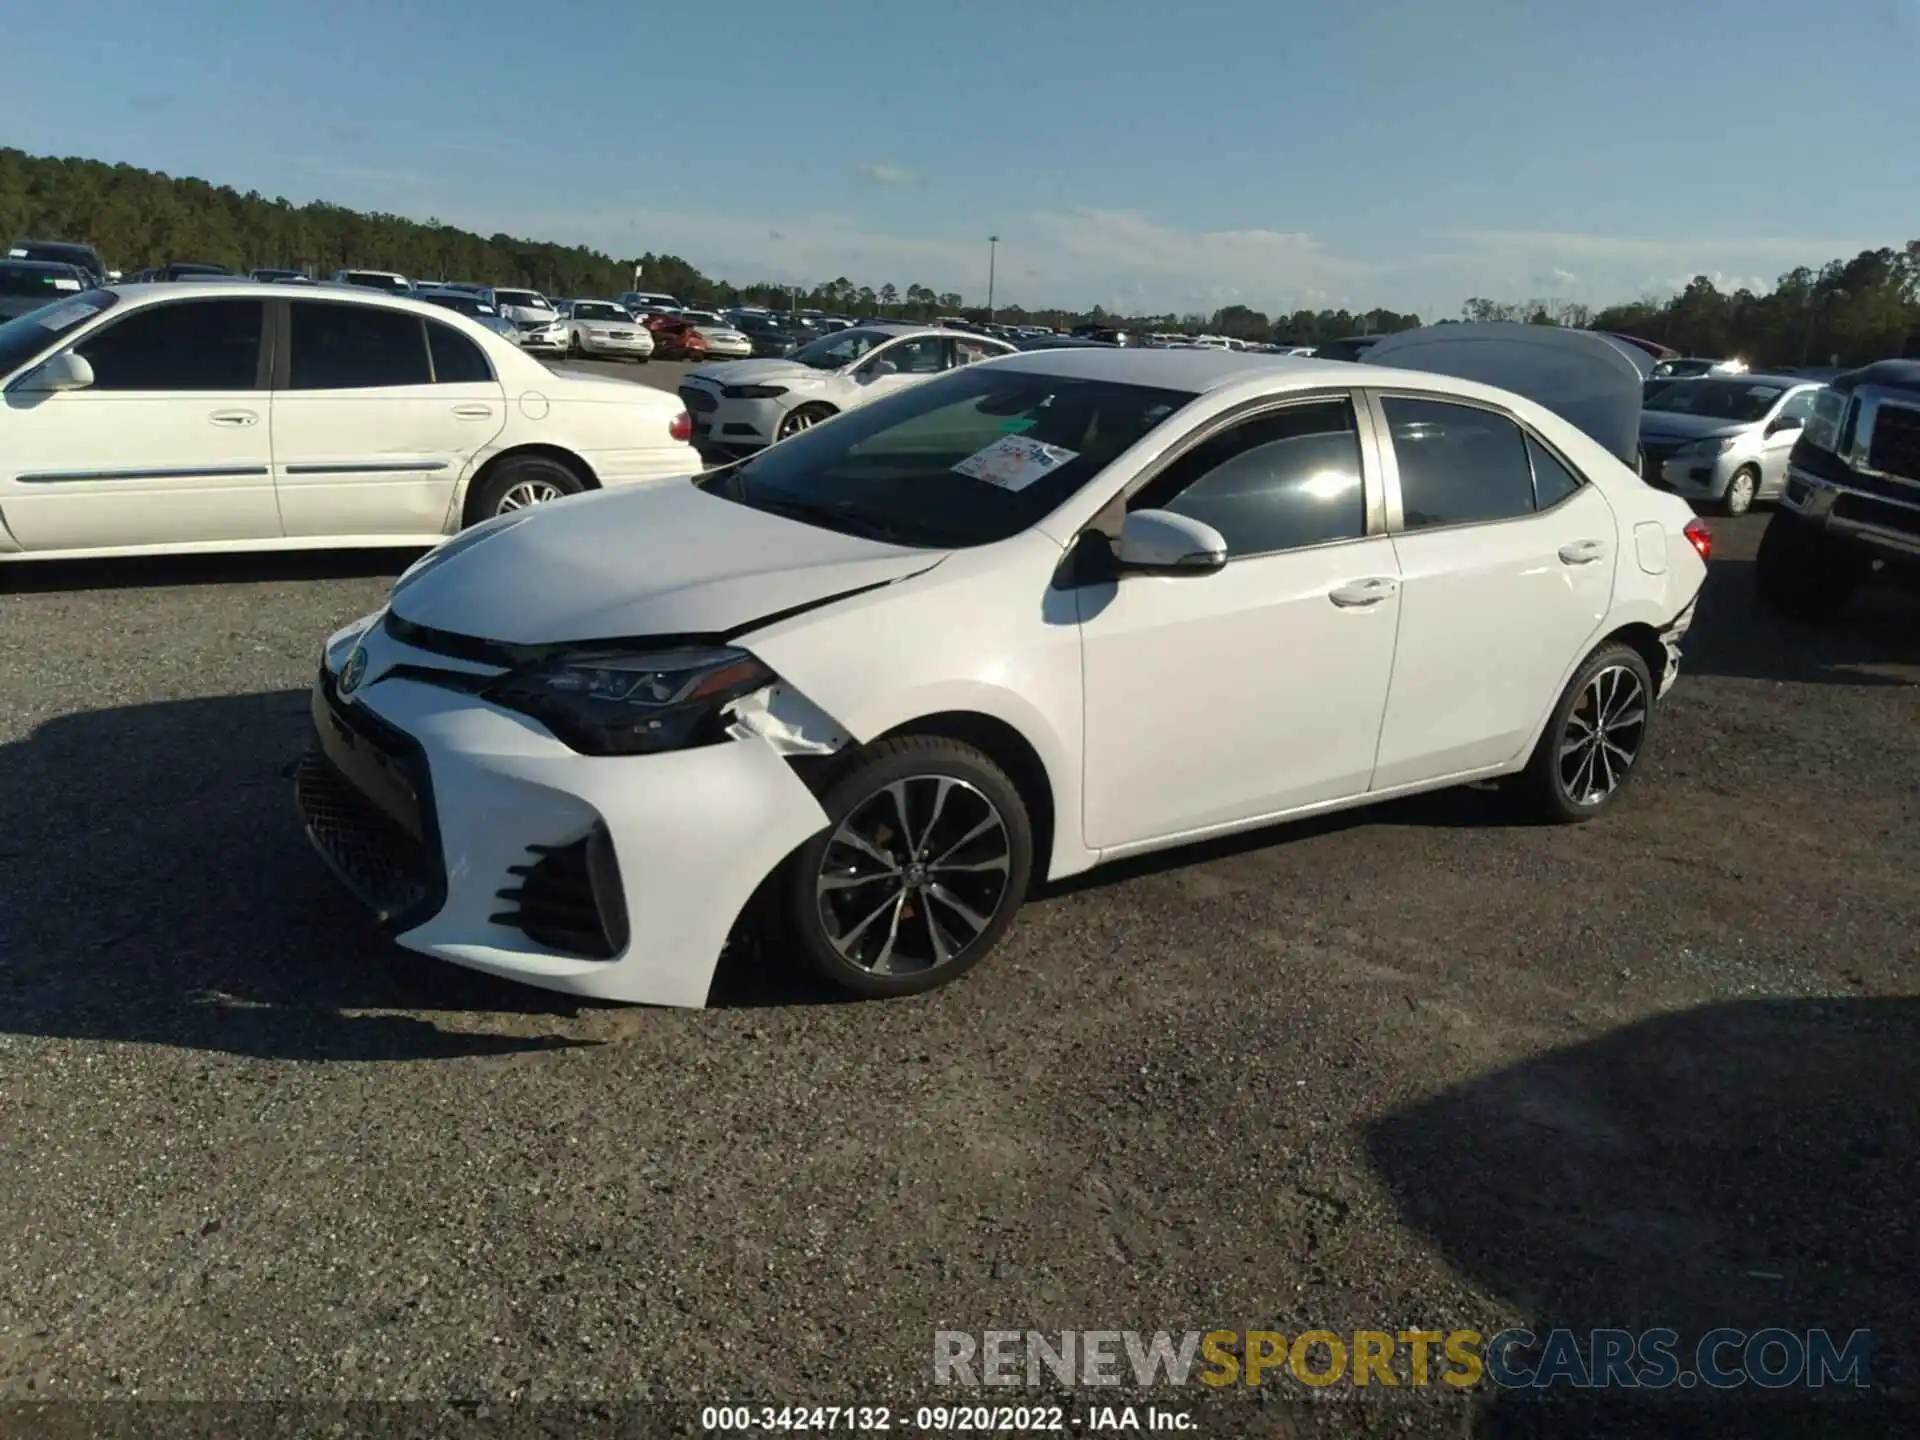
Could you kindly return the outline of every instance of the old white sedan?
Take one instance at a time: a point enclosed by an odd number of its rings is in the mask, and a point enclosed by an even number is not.
[[[753,450],[800,432],[821,421],[965,365],[1015,352],[1008,343],[969,333],[906,325],[852,327],[823,336],[777,359],[747,360],[693,370],[681,381],[680,394],[694,420],[697,440],[731,450]]]
[[[292,549],[430,543],[473,522],[570,494],[683,475],[700,469],[682,404],[659,391],[610,378],[556,374],[474,320],[443,308],[366,289],[301,289],[234,281],[197,285],[122,286],[85,291],[0,326],[0,561],[215,550]]]
[[[1565,823],[1605,814],[1639,767],[1706,574],[1710,535],[1681,499],[1652,490],[1599,441],[1541,404],[1492,386],[1416,370],[1202,351],[1091,349],[1024,353],[942,374],[698,479],[563,501],[470,530],[403,575],[386,607],[333,635],[314,691],[315,747],[299,769],[298,796],[315,845],[409,947],[483,970],[580,995],[703,1005],[725,940],[743,917],[780,927],[782,947],[858,994],[907,995],[956,978],[994,947],[1031,887],[1113,859],[1302,816],[1500,776],[1534,814]],[[1604,432],[1633,438],[1639,374],[1625,373]]]

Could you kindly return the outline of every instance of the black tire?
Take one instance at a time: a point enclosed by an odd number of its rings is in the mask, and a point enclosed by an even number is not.
[[[496,466],[482,483],[468,505],[467,523],[476,523],[525,506],[582,492],[588,487],[575,472],[558,461],[539,455],[512,456]],[[537,492],[548,489],[554,492],[535,499],[519,499],[517,492]]]
[[[1598,648],[1574,674],[1556,705],[1528,763],[1510,789],[1514,800],[1531,819],[1554,824],[1583,823],[1611,809],[1640,766],[1655,712],[1655,687],[1647,662],[1635,648],[1620,642],[1609,642]],[[1609,678],[1623,675],[1631,678],[1632,691],[1623,684],[1609,690]],[[1587,738],[1596,733],[1596,719],[1605,746],[1595,746]],[[1592,793],[1604,774],[1608,782],[1604,794]],[[1638,716],[1629,728],[1616,722]],[[1575,743],[1584,747],[1580,754],[1571,753]]]
[[[584,357],[585,351],[577,333],[569,333],[566,351],[567,356],[578,358]]]
[[[1772,516],[1758,546],[1754,574],[1757,597],[1768,609],[1788,618],[1813,622],[1829,620],[1837,615],[1871,571],[1871,558],[1844,541],[1837,541],[1789,512],[1781,511]]]
[[[1751,467],[1742,467],[1729,481],[1727,491],[1718,504],[1721,513],[1730,517],[1737,517],[1748,513],[1757,499],[1760,481],[1759,473]]]
[[[876,742],[854,757],[827,785],[820,799],[829,824],[790,858],[780,882],[785,923],[817,972],[841,988],[871,999],[922,994],[958,978],[981,960],[1004,934],[1026,894],[1033,861],[1031,819],[1016,787],[990,758],[968,745],[944,737],[908,736]],[[893,854],[894,873],[880,868],[878,853]],[[877,848],[848,844],[842,837],[851,832]],[[956,857],[944,870],[934,862],[943,855]],[[976,830],[988,817],[997,819],[999,827]]]
[[[808,404],[797,407],[782,418],[776,432],[775,441],[786,439],[832,417],[837,413],[832,407],[822,404]]]

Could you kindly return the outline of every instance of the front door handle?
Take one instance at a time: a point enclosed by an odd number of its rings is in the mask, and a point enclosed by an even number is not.
[[[1561,561],[1569,565],[1582,565],[1592,563],[1602,558],[1605,553],[1605,543],[1596,539],[1587,539],[1570,543],[1560,548],[1558,554]]]
[[[1397,581],[1389,577],[1372,577],[1346,583],[1329,592],[1329,599],[1337,606],[1344,608],[1363,608],[1375,605],[1397,593]]]
[[[259,418],[258,413],[247,410],[223,410],[210,413],[209,420],[214,424],[229,427],[247,427],[256,424]]]
[[[493,414],[491,407],[483,404],[464,404],[453,407],[453,414],[459,418],[479,420],[491,418]]]

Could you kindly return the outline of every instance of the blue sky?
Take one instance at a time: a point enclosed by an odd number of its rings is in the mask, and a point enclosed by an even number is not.
[[[1671,289],[1695,272],[1764,287],[1786,269],[1920,236],[1920,151],[1910,133],[1920,83],[1920,0],[1186,0],[1180,5],[1125,0],[738,0],[672,5],[586,0],[280,4],[93,0],[15,8],[0,55],[0,144],[126,162],[304,201],[313,198],[629,253],[669,250],[724,278],[913,283],[984,297],[988,233],[999,233],[998,299],[1144,310],[1383,304],[1436,317],[1471,295],[1606,302]]]

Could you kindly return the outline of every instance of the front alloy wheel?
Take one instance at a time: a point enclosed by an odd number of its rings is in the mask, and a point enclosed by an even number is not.
[[[821,796],[830,824],[796,855],[788,880],[789,913],[816,969],[842,987],[873,998],[921,993],[956,978],[985,955],[1006,929],[1025,894],[1031,857],[1030,821],[1016,788],[989,758],[968,746],[939,737],[916,736],[876,743]]]
[[[783,440],[807,430],[831,416],[832,412],[824,407],[816,405],[804,405],[790,412],[782,418],[776,432],[776,440]]]

